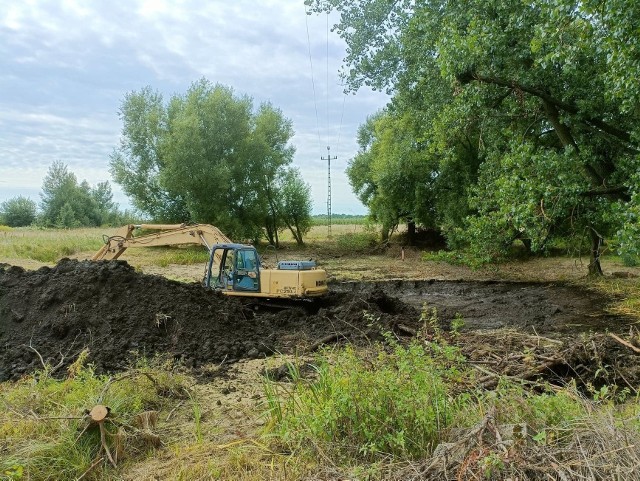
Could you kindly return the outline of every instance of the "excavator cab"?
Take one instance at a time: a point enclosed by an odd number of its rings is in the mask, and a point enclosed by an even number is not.
[[[260,292],[260,282],[259,257],[254,247],[240,244],[219,244],[212,246],[205,282],[205,286],[224,291]]]

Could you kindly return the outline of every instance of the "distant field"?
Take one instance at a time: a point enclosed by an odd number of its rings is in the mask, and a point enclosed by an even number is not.
[[[367,220],[367,216],[355,216],[339,214],[339,215],[332,216],[332,225],[361,225],[365,224]],[[316,226],[327,225],[327,215],[318,215],[316,216],[312,216],[312,225]]]
[[[0,262],[34,267],[40,264],[52,264],[62,257],[73,257],[86,258],[98,251],[103,244],[103,235],[113,235],[117,229],[112,227],[99,228],[63,229],[7,228],[0,230]],[[366,230],[364,223],[348,224],[344,222],[339,224],[333,224],[329,238],[327,225],[313,225],[304,238],[306,243],[323,249],[348,248],[354,239],[367,242],[376,235]],[[203,263],[207,260],[207,251],[197,246],[178,249],[170,248],[131,249],[123,256],[133,264],[146,265],[153,264],[163,266],[170,264],[180,264],[185,265]],[[278,234],[283,246],[298,249],[290,232],[287,228]],[[266,244],[257,247],[261,253],[266,249]]]
[[[18,259],[26,259],[46,263],[53,263],[61,257],[73,256],[81,252],[91,252],[96,251],[103,245],[102,234],[106,233],[105,229],[99,228],[65,229],[50,229],[16,228],[0,231],[0,261],[7,262]]]
[[[342,235],[349,234],[360,233],[365,232],[366,225],[363,222],[359,223],[350,223],[346,222],[340,223],[333,223],[332,221],[331,234],[333,239]],[[328,232],[328,227],[326,223],[324,224],[314,224],[309,231],[304,237],[305,242],[325,242],[330,240]],[[291,232],[288,229],[283,231],[279,235],[282,242],[294,242]]]

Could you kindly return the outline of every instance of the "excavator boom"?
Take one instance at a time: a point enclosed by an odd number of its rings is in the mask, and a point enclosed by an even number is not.
[[[186,225],[182,224],[141,224],[135,225],[131,224],[121,228],[115,235],[105,237],[105,245],[93,256],[91,260],[109,260],[118,259],[127,248],[184,245],[193,244],[204,245],[210,252],[214,244],[231,243],[230,239],[223,234],[219,229],[211,225],[201,224]],[[136,237],[132,235],[136,229],[155,230],[159,232]]]

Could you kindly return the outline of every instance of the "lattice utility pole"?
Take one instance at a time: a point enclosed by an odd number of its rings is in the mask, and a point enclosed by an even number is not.
[[[332,203],[331,196],[331,160],[336,160],[338,156],[331,156],[330,151],[330,146],[327,147],[328,154],[326,158],[321,156],[321,160],[327,160],[328,164],[328,190],[327,205],[328,237],[330,238],[332,234],[331,229],[331,201]]]

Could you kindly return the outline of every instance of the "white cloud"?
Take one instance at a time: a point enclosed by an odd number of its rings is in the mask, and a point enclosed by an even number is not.
[[[55,160],[65,161],[79,178],[94,183],[105,179],[109,154],[117,144],[120,128],[117,112],[125,93],[150,85],[168,97],[175,93],[183,93],[191,83],[201,77],[232,86],[238,94],[249,94],[257,104],[268,99],[294,122],[296,158],[304,177],[312,186],[315,211],[326,211],[326,165],[319,157],[326,154],[326,143],[332,144],[332,152],[339,156],[332,171],[334,212],[353,207],[365,211],[350,191],[344,172],[347,162],[357,151],[355,136],[358,125],[386,102],[386,96],[365,91],[344,99],[337,75],[345,48],[332,32],[327,42],[326,15],[305,15],[303,1],[270,0],[259,2],[244,0],[232,2],[217,0],[207,2],[155,0],[88,2],[81,0],[27,0],[0,3],[0,108],[0,202],[8,197],[8,181],[12,192],[39,186],[47,167]],[[315,98],[313,93],[307,30],[311,41]],[[329,49],[329,79],[327,83],[327,45]]]

